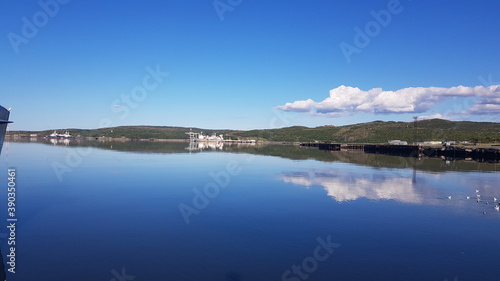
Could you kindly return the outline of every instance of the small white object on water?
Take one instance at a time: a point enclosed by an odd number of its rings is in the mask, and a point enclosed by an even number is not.
[[[470,198],[470,196],[467,196],[466,199],[469,200]]]
[[[451,201],[452,197],[453,196],[448,196],[448,200],[449,198]]]
[[[493,199],[495,203],[497,200],[497,198],[495,197]]]
[[[476,193],[480,192],[478,191],[480,190],[475,190]]]
[[[500,206],[498,205],[497,205],[493,208],[497,211],[500,211]]]
[[[479,199],[481,197],[478,193],[477,196]]]

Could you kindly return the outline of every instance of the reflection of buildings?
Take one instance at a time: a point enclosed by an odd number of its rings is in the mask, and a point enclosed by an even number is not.
[[[52,138],[48,140],[50,141],[50,143],[54,145],[66,145],[66,146],[70,144],[70,139],[58,139]]]
[[[202,151],[206,149],[217,150],[222,150],[224,145],[224,142],[220,141],[216,142],[190,142],[188,147],[186,149],[190,151]]]

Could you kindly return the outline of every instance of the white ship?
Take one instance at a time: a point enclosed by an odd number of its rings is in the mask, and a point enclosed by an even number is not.
[[[60,134],[56,132],[58,131],[53,131],[55,132],[51,134],[50,133],[49,138],[72,138],[72,137],[67,130],[64,134]]]
[[[223,134],[217,135],[215,133],[210,136],[208,135],[204,135],[203,132],[199,133],[195,133],[191,131],[189,132],[185,133],[189,135],[189,138],[190,142],[224,142]]]

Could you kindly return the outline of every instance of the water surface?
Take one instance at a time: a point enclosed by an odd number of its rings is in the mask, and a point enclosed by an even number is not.
[[[468,162],[446,162],[439,159],[418,159],[366,154],[359,152],[328,152],[291,146],[255,146],[233,145],[191,146],[187,143],[110,142],[30,143],[11,142],[5,145],[0,161],[4,176],[0,178],[3,187],[7,184],[6,169],[13,167],[17,170],[18,200],[17,257],[16,274],[8,274],[9,280],[113,280],[182,280],[451,280],[500,280],[498,265],[500,247],[500,213],[494,210],[493,196],[500,198],[499,164]],[[4,255],[7,249],[4,231],[1,244]],[[330,250],[323,247],[324,243],[330,243]],[[5,210],[1,218],[6,225]]]

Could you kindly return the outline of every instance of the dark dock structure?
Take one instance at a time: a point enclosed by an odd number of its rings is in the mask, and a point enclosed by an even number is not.
[[[319,144],[321,143],[317,142],[309,142],[305,143],[300,143],[300,146],[305,147],[319,147]]]
[[[470,154],[471,158],[476,161],[485,162],[500,162],[500,150],[496,149],[474,149]]]
[[[341,144],[335,143],[324,143],[314,142],[311,142],[307,143],[301,143],[300,146],[305,147],[316,147],[320,149],[318,150],[336,151],[340,151],[341,149]]]
[[[500,150],[492,148],[479,148],[471,149],[471,148],[453,147],[453,146],[440,149],[430,150],[432,149],[425,149],[423,154],[429,157],[438,157],[451,159],[464,160],[474,160],[480,162],[500,162]]]
[[[365,144],[342,144],[341,147],[342,149],[351,150],[364,150]]]
[[[300,146],[305,147],[312,147],[327,151],[354,150],[362,150],[366,153],[389,155],[407,157],[420,157],[424,156],[429,157],[437,157],[452,160],[472,160],[480,162],[500,162],[500,149],[494,148],[481,148],[454,146],[429,146],[407,145],[375,144],[349,144],[331,143],[310,142],[306,143],[301,143]]]
[[[415,145],[365,145],[364,148],[364,152],[367,153],[383,154],[399,156],[408,157],[418,157],[420,153],[420,147]]]
[[[319,150],[337,151],[340,151],[341,149],[341,145],[337,143],[321,143],[323,144],[319,144]]]

